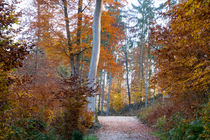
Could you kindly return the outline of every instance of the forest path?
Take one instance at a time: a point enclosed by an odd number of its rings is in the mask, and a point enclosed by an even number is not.
[[[96,132],[96,136],[100,139],[98,140],[159,140],[150,134],[151,129],[146,126],[140,122],[138,120],[136,117],[126,116],[100,116],[98,117],[99,123],[103,126]]]

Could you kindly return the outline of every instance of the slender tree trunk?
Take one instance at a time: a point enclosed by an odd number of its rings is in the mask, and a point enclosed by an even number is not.
[[[127,32],[125,27],[124,26],[125,30],[126,40],[125,53],[124,51],[125,55],[125,60],[126,72],[126,76],[127,90],[128,98],[129,106],[130,108],[131,101],[130,92],[129,77],[128,61],[128,51],[127,53],[128,49],[128,46],[127,48],[128,43],[127,38]]]
[[[144,46],[142,46],[142,57],[141,61],[142,59],[141,66],[142,64],[141,69],[142,67],[141,72],[142,76],[140,77],[142,78],[141,85],[141,91],[143,91],[144,77]]]
[[[126,48],[125,52],[125,56],[126,70],[126,76],[127,86],[127,90],[129,102],[129,107],[131,103],[130,91],[129,78],[129,74],[128,63],[128,59],[127,48]]]
[[[143,78],[142,74],[143,76],[142,72],[143,66],[142,62],[143,56],[143,46],[141,43],[140,47],[140,51],[139,60],[139,70],[138,77],[139,83],[140,89],[139,87],[139,91],[142,95],[143,90],[142,87],[143,80]]]
[[[82,21],[82,12],[83,0],[79,0],[78,5],[78,10],[77,25],[77,47],[81,48],[80,47],[81,41],[81,35]],[[78,53],[76,59],[76,70],[75,70],[77,75],[79,75],[80,69],[80,53]]]
[[[84,65],[82,63],[80,66],[80,70],[79,75],[81,80],[84,79],[84,75],[85,75],[83,71],[84,67]],[[82,61],[83,55],[82,53],[80,56],[80,60]]]
[[[68,43],[68,49],[70,53],[69,60],[70,58],[71,71],[71,75],[75,76],[74,60],[74,55],[71,53],[72,49],[71,39],[70,35],[69,22],[68,15],[67,4],[66,0],[61,0],[63,1],[64,11],[65,23],[66,27],[66,31]]]
[[[148,46],[147,60],[146,63],[146,91],[145,95],[146,93],[145,98],[145,107],[147,107],[148,101],[148,95],[149,81],[149,77],[148,79],[149,71],[149,66],[150,52],[150,47]]]
[[[141,79],[141,75],[142,63],[141,64],[142,60],[142,45],[140,48],[139,61],[139,69],[138,78],[139,82]]]
[[[151,82],[152,70],[152,61],[151,54],[150,53],[151,49],[150,46],[148,51],[149,55],[149,73],[148,86],[150,92],[150,82],[151,84],[150,80]],[[151,95],[152,97],[153,95],[151,94],[154,94],[149,92]]]
[[[98,104],[98,111],[100,114],[100,108],[101,102],[100,104],[101,100],[101,95],[99,95]]]
[[[74,63],[74,56],[72,55],[69,56],[70,60],[70,64],[71,68],[70,66],[71,70],[71,75],[74,76],[75,76],[75,72]]]
[[[103,78],[103,71],[100,71],[100,80],[99,78],[100,84],[100,89],[102,93]],[[99,94],[98,105],[98,109],[99,115],[101,111],[100,112],[101,107],[100,109],[101,103],[101,94]]]
[[[101,18],[102,10],[103,0],[96,0],[96,6],[94,14],[93,25],[93,44],[91,60],[89,69],[88,78],[89,83],[89,87],[94,87],[95,79],[96,78],[98,62],[99,62],[100,51],[101,35],[100,36],[101,28]],[[95,112],[95,96],[87,98],[89,102],[88,106],[88,110],[91,112]]]
[[[37,10],[38,18],[37,16],[38,20],[38,27],[37,38],[38,36],[37,40],[37,44],[35,50],[35,63],[34,74],[35,78],[34,81],[34,85],[35,87],[37,82],[37,78],[38,64],[38,54],[39,50],[38,46],[40,41],[40,15],[41,11],[40,6],[40,2],[41,1],[37,0],[38,8],[37,6]]]
[[[141,40],[141,63],[140,61],[141,65],[141,75],[142,73],[141,78],[141,82],[140,80],[141,84],[140,86],[142,93],[143,91],[144,77],[144,44],[145,38],[144,40],[145,36],[143,33],[144,33],[144,27],[145,29],[144,22],[144,14],[141,16],[143,16],[142,19],[143,17],[143,22],[142,31],[141,31],[143,35],[143,36]]]
[[[76,60],[75,71],[76,75],[80,76],[80,54],[77,54],[76,56]]]
[[[102,91],[101,99],[102,97],[101,102],[101,114],[103,114],[103,110],[104,102],[104,92],[105,84],[105,80],[106,76],[105,78],[106,74],[104,69],[103,78]]]
[[[162,103],[164,103],[165,99],[164,95],[162,93]]]
[[[111,72],[109,72],[109,85],[108,94],[107,103],[107,107],[106,116],[110,115],[109,114],[109,108],[110,100],[111,86],[112,78],[111,80],[112,76],[111,78]]]
[[[156,88],[155,90],[156,86],[154,84],[154,88],[153,97],[153,105],[155,101],[155,96]]]

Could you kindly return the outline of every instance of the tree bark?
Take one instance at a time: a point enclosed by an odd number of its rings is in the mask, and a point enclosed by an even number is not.
[[[128,60],[127,47],[125,51],[125,55],[126,69],[126,76],[127,86],[127,90],[129,102],[129,107],[131,103],[130,91],[129,78],[129,73],[128,64]]]
[[[141,66],[142,64],[141,69],[142,67],[141,72],[141,91],[143,91],[144,75],[144,45],[142,45],[142,53]]]
[[[142,67],[141,72],[142,75],[141,76],[141,84],[140,82],[141,86],[140,84],[141,88],[140,86],[142,93],[143,91],[144,77],[144,46],[145,40],[144,36],[145,38],[144,34],[141,40],[141,44],[142,42],[141,47],[141,63],[140,61],[141,65],[141,69]],[[142,19],[143,17],[143,21],[142,25],[143,23],[142,30],[143,31],[141,31],[143,35],[144,31],[144,27],[145,29],[144,22],[144,13]]]
[[[140,50],[139,59],[139,68],[138,79],[140,82],[141,78],[141,72],[142,66],[141,61],[142,63],[142,46],[140,46]]]
[[[35,49],[35,63],[34,74],[35,78],[34,81],[34,85],[35,87],[37,82],[37,78],[38,64],[38,54],[39,50],[38,46],[41,39],[40,38],[40,15],[41,11],[40,6],[41,5],[39,0],[37,0],[38,7],[37,7],[38,21],[38,29],[37,38],[38,36],[37,41],[37,45]]]
[[[68,50],[70,55],[69,56],[71,68],[71,75],[75,76],[74,60],[74,56],[72,52],[70,51],[72,51],[72,47],[70,46],[72,46],[71,41],[71,39],[69,27],[69,22],[68,15],[67,4],[66,0],[61,0],[63,1],[64,11],[65,23],[66,27],[66,31],[68,43]]]
[[[101,102],[100,104],[101,100],[101,95],[99,95],[98,104],[98,111],[100,114],[100,108]]]
[[[150,52],[150,47],[148,46],[147,60],[146,65],[146,90],[145,95],[146,93],[145,98],[145,107],[147,107],[148,101],[148,94],[149,80],[148,76],[149,74],[149,66]]]
[[[79,0],[78,5],[78,10],[77,25],[77,47],[81,48],[80,47],[81,41],[81,33],[82,19],[82,10],[83,0]],[[75,70],[77,75],[79,75],[80,69],[80,53],[81,52],[77,53],[76,62],[76,69]]]
[[[101,35],[100,36],[101,28],[101,18],[102,10],[103,0],[96,0],[96,6],[94,14],[93,25],[93,44],[91,60],[89,69],[88,78],[89,83],[89,87],[94,87],[95,79],[96,78],[98,62],[99,62],[100,51]],[[95,112],[95,107],[96,109],[95,102],[95,94],[93,97],[89,97],[88,99],[89,103],[88,106],[88,110],[91,112]]]
[[[101,102],[101,114],[103,114],[103,110],[104,102],[104,95],[105,81],[105,76],[106,74],[104,69],[103,78],[102,88],[102,92],[101,99],[102,97]]]
[[[109,106],[110,100],[111,86],[111,81],[112,83],[111,76],[111,72],[109,72],[109,85],[108,94],[107,103],[107,107],[106,116],[110,115],[109,114]]]
[[[156,88],[155,90],[156,86],[154,84],[154,88],[153,97],[153,105],[155,101],[155,96]]]
[[[100,71],[100,78],[99,76],[100,88],[101,92],[102,92],[103,78],[103,71]],[[100,114],[101,98],[101,94],[99,94],[98,101],[98,113]]]

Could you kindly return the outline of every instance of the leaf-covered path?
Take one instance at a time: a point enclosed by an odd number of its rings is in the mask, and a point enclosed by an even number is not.
[[[138,120],[136,117],[120,116],[99,116],[98,118],[100,123],[102,126],[96,133],[96,134],[99,139],[100,140],[159,140],[150,134],[151,129],[146,126],[140,122]]]

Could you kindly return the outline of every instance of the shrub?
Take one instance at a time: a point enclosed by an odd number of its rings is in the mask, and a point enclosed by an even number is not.
[[[93,135],[89,135],[85,137],[84,136],[84,140],[98,140],[98,138],[97,138]]]
[[[207,139],[210,137],[209,132],[210,132],[209,119],[209,113],[207,114],[205,114],[209,108],[206,104],[201,112],[201,116],[198,118],[194,118],[193,120],[189,120],[185,119],[181,113],[175,113],[168,121],[163,117],[159,118],[157,122],[157,123],[153,126],[157,128],[157,132],[152,132],[152,134],[153,134],[161,139],[166,140],[168,139],[173,140],[202,140]],[[172,124],[170,128],[166,127],[167,122]],[[205,122],[209,121],[208,122],[208,123]],[[202,114],[204,113],[205,115]]]
[[[151,105],[146,108],[141,109],[139,114],[138,117],[144,122],[150,125],[154,125],[156,124],[158,119],[164,116],[165,116],[167,120],[168,119],[174,114],[180,111],[181,113],[180,108],[181,104],[179,105],[174,105],[173,101],[172,103],[168,98],[164,103],[160,103],[156,102],[155,104]],[[171,123],[166,123],[167,127],[170,127]],[[187,114],[182,113],[185,115]]]
[[[206,138],[210,138],[210,122],[209,124],[210,120],[210,114],[209,116],[210,112],[210,102],[208,102],[205,106],[204,104],[204,108],[201,110],[201,114],[199,115],[201,115],[200,119],[202,122],[204,129],[203,134],[202,132],[202,137],[208,139]]]
[[[88,104],[87,97],[93,96],[92,95],[92,93],[96,91],[88,87],[88,82],[81,80],[77,77],[71,77],[67,79],[63,79],[62,83],[62,87],[63,87],[56,96],[61,101],[62,107],[62,112],[59,113],[52,124],[53,127],[55,127],[60,135],[64,135],[66,139],[68,139],[72,137],[72,133],[76,130],[83,132],[81,133],[85,133],[86,128],[90,127],[93,123],[93,115],[87,111],[87,102]]]
[[[142,120],[145,121],[149,114],[151,114],[152,110],[153,112],[157,106],[152,107],[154,106],[150,106],[146,108],[142,108],[140,111],[140,112],[137,117]]]
[[[16,123],[12,128],[13,133],[9,135],[7,139],[19,140],[20,139],[28,139],[45,140],[56,140],[61,139],[61,137],[55,133],[55,129],[53,129],[47,130],[47,126],[46,123],[40,120],[36,119],[27,119],[25,120],[21,120],[17,122]]]
[[[83,135],[79,130],[75,130],[74,132],[73,130],[72,136],[72,140],[83,140]]]

